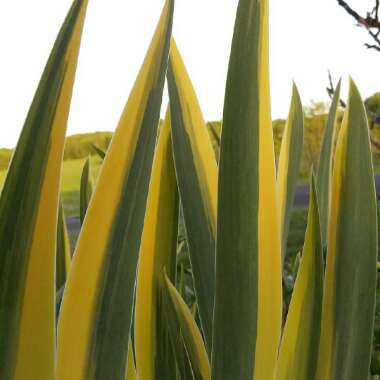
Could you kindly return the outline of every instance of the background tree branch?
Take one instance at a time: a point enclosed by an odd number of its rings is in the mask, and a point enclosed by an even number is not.
[[[372,9],[366,13],[366,16],[362,16],[355,10],[344,0],[337,0],[339,6],[340,6],[353,18],[354,18],[358,25],[365,28],[372,39],[372,43],[367,43],[363,45],[370,49],[375,50],[380,52],[380,25],[379,14],[380,0],[374,0],[375,3]]]

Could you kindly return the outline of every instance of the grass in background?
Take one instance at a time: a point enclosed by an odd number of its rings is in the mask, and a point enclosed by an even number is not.
[[[79,192],[80,186],[80,182],[85,159],[79,159],[73,160],[64,161],[63,167],[62,178],[61,191],[62,193],[73,192]],[[102,160],[97,156],[91,156],[91,166],[92,174],[93,178],[97,178],[101,166]]]
[[[65,150],[65,160],[63,163],[63,168],[61,189],[62,199],[66,217],[70,218],[79,216],[79,194],[80,180],[84,163],[87,157],[91,154],[91,165],[93,178],[97,178],[101,164],[101,159],[94,152],[93,145],[106,149],[112,136],[112,132],[96,132],[87,134],[75,135],[68,137]],[[307,210],[303,208],[295,208],[292,213],[288,242],[287,246],[288,258],[286,264],[289,268],[293,263],[295,257],[302,248],[306,228],[307,216]],[[306,118],[306,132],[303,159],[303,170],[306,171],[305,167],[313,164],[314,158],[319,155],[319,142],[321,133],[324,123],[325,115],[313,115],[315,116]],[[9,149],[0,149],[0,189],[5,181],[6,169],[13,151]],[[284,122],[281,120],[276,120],[273,126],[274,130],[276,150],[279,150]],[[380,173],[380,155],[376,152],[373,157],[374,170],[376,174]],[[76,242],[78,231],[70,229],[70,238],[72,245]],[[299,184],[306,184],[308,176],[300,174]],[[220,123],[215,121],[215,130],[217,134],[219,133]],[[376,139],[380,139],[380,131],[376,129],[374,134]]]

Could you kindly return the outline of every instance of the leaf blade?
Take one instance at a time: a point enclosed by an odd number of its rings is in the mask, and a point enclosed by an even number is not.
[[[154,149],[169,49],[174,1],[168,0],[165,4],[161,17],[149,49],[108,150],[79,238],[74,259],[65,291],[59,324],[57,379],[124,379],[131,324],[137,264]]]
[[[310,189],[310,202],[307,228],[302,257],[290,305],[280,348],[276,380],[307,379],[312,380],[316,378],[316,369],[318,358],[318,354],[322,308],[323,288],[323,274],[324,270],[323,257],[317,197],[314,178],[313,177]]]
[[[171,144],[170,127],[170,113],[168,112],[160,132],[155,154],[150,185],[141,246],[137,282],[135,313],[135,344],[137,369],[138,377],[143,379],[168,378],[173,378],[173,370],[171,361],[172,357],[168,333],[164,327],[162,304],[160,293],[160,287],[162,272],[166,267],[172,282],[175,278],[178,219],[178,198]]]
[[[212,367],[212,378],[216,380],[236,378],[243,380],[273,378],[281,329],[282,308],[280,240],[278,218],[273,139],[270,111],[268,58],[268,1],[240,0],[237,13],[227,81],[222,131],[222,141],[219,168],[217,247],[216,264],[216,290],[214,320]]]
[[[215,254],[216,213],[217,183],[217,167],[213,149],[197,98],[184,64],[174,40],[172,40],[168,72],[168,81],[172,122],[172,135],[174,158],[179,189],[184,216],[196,294],[198,302],[202,328],[205,335],[207,350],[211,353],[212,339],[212,317],[214,300]],[[200,206],[194,208],[194,203]]]
[[[56,290],[58,291],[65,283],[67,278],[71,263],[71,250],[68,232],[67,229],[64,210],[60,200],[59,209],[58,220],[57,241],[56,264]]]
[[[86,160],[82,170],[81,178],[80,193],[80,222],[82,226],[84,221],[87,210],[93,191],[94,187],[93,180],[91,172],[91,162],[89,156]]]
[[[207,380],[211,378],[210,366],[205,346],[203,341],[202,336],[192,315],[186,304],[176,289],[171,283],[165,272],[163,285],[164,297],[164,304],[167,313],[173,315],[176,320],[176,324],[180,327],[183,339],[193,371],[194,379],[199,380]]]
[[[134,361],[133,352],[133,347],[131,341],[129,342],[128,351],[127,366],[125,380],[137,380],[137,374]]]
[[[341,377],[346,379],[365,380],[368,376],[375,304],[377,241],[377,207],[368,126],[363,103],[355,84],[351,79],[349,99],[339,136],[335,154],[328,236],[328,245],[322,321],[322,328],[317,377],[319,379]]]
[[[277,182],[279,202],[280,223],[282,243],[282,260],[284,263],[291,214],[301,161],[303,142],[303,114],[302,105],[298,90],[295,84],[293,84],[292,97],[289,113],[285,128],[281,145],[278,168]]]
[[[55,355],[55,290],[54,272],[55,266],[59,184],[64,141],[84,19],[88,1],[74,1],[57,38],[42,76],[27,117],[6,178],[0,201],[0,341],[0,378],[19,379],[31,378],[50,379],[54,377]],[[39,294],[38,303],[34,297]]]
[[[334,150],[334,142],[338,133],[337,123],[338,109],[340,98],[341,81],[339,81],[332,102],[329,113],[322,144],[318,168],[317,177],[318,201],[320,212],[322,238],[323,246],[326,246],[327,242],[328,219],[331,193],[331,181],[333,164]]]

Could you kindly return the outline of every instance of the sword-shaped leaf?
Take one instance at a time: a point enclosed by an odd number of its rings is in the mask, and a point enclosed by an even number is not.
[[[59,324],[57,380],[94,380],[107,379],[118,380],[125,378],[128,343],[130,335],[137,265],[148,190],[155,145],[170,43],[173,9],[174,4],[172,0],[168,0],[165,5],[150,47],[109,148],[96,185],[78,241],[74,258],[65,290]]]
[[[317,175],[317,182],[318,204],[320,212],[321,230],[323,247],[326,247],[327,239],[328,220],[331,192],[331,184],[333,163],[334,151],[334,142],[338,134],[337,125],[338,107],[340,99],[340,95],[341,81],[339,81],[332,101],[326,125],[321,150]]]
[[[377,206],[368,125],[364,107],[356,85],[350,80],[349,98],[339,135],[334,160],[331,202],[328,232],[328,243],[320,346],[317,379],[367,380],[369,371],[375,304],[377,248]]]
[[[177,367],[177,372],[181,380],[194,380],[194,378],[186,348],[184,342],[176,313],[172,312],[174,310],[165,310],[165,304],[163,303],[165,314],[165,321],[168,328],[170,338]],[[164,300],[164,297],[161,298]]]
[[[218,218],[216,261],[216,287],[213,340],[212,375],[213,380],[235,379],[244,380],[273,378],[281,330],[282,312],[281,268],[281,249],[277,200],[274,148],[270,111],[268,49],[268,0],[239,0],[228,73],[224,108],[219,169]]]
[[[55,273],[56,291],[56,311],[55,309],[56,317],[56,324],[58,320],[64,288],[68,275],[71,264],[71,250],[69,237],[62,203],[60,199],[59,206],[57,234],[56,259]]]
[[[191,312],[178,292],[165,273],[164,272],[163,291],[163,300],[165,309],[168,316],[168,321],[171,322],[169,326],[172,335],[181,334],[191,366],[194,377],[195,380],[207,380],[211,379],[211,375],[210,366],[206,350],[202,336],[195,321]]]
[[[172,40],[168,72],[168,79],[172,124],[172,137],[175,167],[183,211],[188,242],[196,295],[198,303],[202,327],[206,341],[207,351],[211,354],[212,338],[212,320],[214,300],[215,254],[217,178],[217,166],[213,149],[197,98],[183,62],[174,40]]]
[[[294,196],[297,184],[301,159],[303,143],[303,123],[304,125],[302,106],[301,100],[296,86],[294,83],[290,109],[283,136],[282,140],[278,166],[277,187],[279,203],[280,225],[280,229],[282,245],[282,260],[284,263],[291,213],[293,206]]]
[[[317,201],[317,195],[313,177],[310,189],[310,200],[308,222],[303,252],[293,292],[280,348],[277,371],[276,380],[288,380],[303,379],[314,380],[316,375],[322,308],[324,264]]]
[[[39,84],[14,153],[1,195],[0,208],[0,378],[9,380],[16,379],[34,379],[49,380],[54,378],[55,356],[55,272],[57,227],[60,175],[67,122],[87,1],[74,1],[58,36]]]
[[[91,170],[91,163],[90,158],[87,158],[83,167],[81,178],[80,193],[80,222],[82,226],[84,221],[87,210],[93,191],[94,187],[92,175]]]
[[[59,203],[58,225],[57,234],[56,264],[56,286],[57,292],[65,283],[67,278],[71,263],[71,250],[68,232],[65,219],[65,215],[61,201]]]
[[[139,378],[148,380],[161,379],[175,379],[175,364],[168,333],[164,320],[160,288],[164,267],[168,271],[171,281],[175,281],[178,222],[178,193],[173,160],[170,127],[170,113],[168,112],[165,121],[161,127],[153,165],[148,197],[141,245],[137,283],[135,313],[135,339],[137,371]]]
[[[92,144],[91,144],[93,148],[97,154],[101,159],[104,159],[106,155],[106,151],[105,151],[97,146],[98,145]]]
[[[127,366],[125,380],[137,380],[137,374],[134,361],[133,349],[132,344],[130,339],[128,349]]]

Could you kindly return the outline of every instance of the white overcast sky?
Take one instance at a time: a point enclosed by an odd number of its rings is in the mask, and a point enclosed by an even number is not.
[[[299,88],[304,105],[308,105],[311,100],[326,100],[327,70],[331,70],[336,80],[341,75],[347,82],[347,75],[353,75],[364,97],[380,90],[380,53],[365,50],[363,43],[367,41],[366,31],[356,28],[353,21],[337,4],[337,0],[271,0],[270,34],[272,114],[274,118],[286,116],[290,99],[291,81],[295,80]],[[148,46],[163,4],[163,0],[90,0],[83,38],[69,123],[68,134],[102,130],[114,130]],[[11,147],[15,145],[41,74],[60,26],[71,4],[71,0],[0,0],[0,146]],[[206,120],[220,119],[222,115],[225,83],[233,26],[238,0],[176,0],[174,23],[174,34],[197,92]],[[348,0],[349,3],[363,12],[373,4],[374,0]]]

